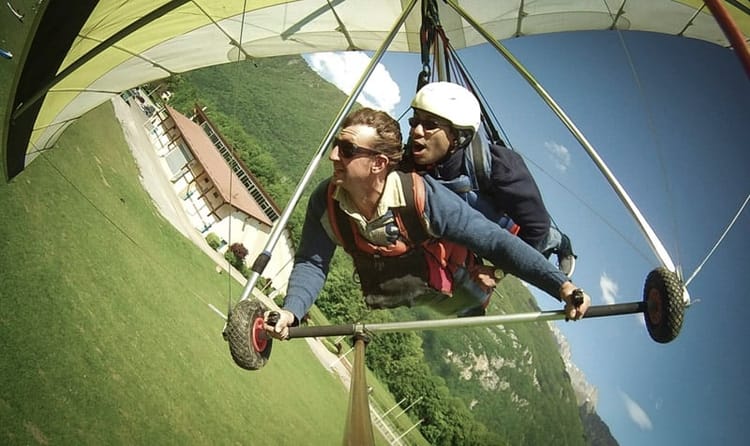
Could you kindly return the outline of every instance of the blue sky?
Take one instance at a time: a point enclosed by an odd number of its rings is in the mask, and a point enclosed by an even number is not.
[[[750,82],[732,51],[700,41],[648,33],[581,32],[518,38],[504,43],[557,101],[602,156],[654,228],[685,277],[689,277],[715,243],[750,192],[750,144],[747,129],[750,124]],[[620,316],[559,325],[571,345],[574,360],[599,392],[597,410],[622,445],[704,444],[744,444],[750,436],[750,424],[743,420],[750,411],[750,350],[745,344],[750,332],[743,313],[749,296],[741,281],[750,260],[750,210],[746,210],[689,287],[694,304],[688,309],[680,336],[668,345],[657,344],[649,338],[641,315]],[[563,232],[570,234],[579,258],[574,280],[588,291],[595,304],[641,301],[645,277],[658,263],[633,220],[582,148],[524,80],[488,44],[459,52],[514,147],[525,156],[539,184],[551,214]],[[417,54],[388,53],[360,98],[365,104],[388,110],[397,118],[407,111],[421,64]],[[360,53],[307,55],[308,63],[347,92],[351,90],[368,58]],[[559,305],[547,295],[535,293],[543,309],[558,309]]]

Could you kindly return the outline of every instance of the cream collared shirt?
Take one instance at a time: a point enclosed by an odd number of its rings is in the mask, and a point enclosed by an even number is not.
[[[388,238],[389,230],[395,223],[389,208],[394,207],[401,207],[406,205],[402,183],[398,174],[391,172],[386,179],[384,189],[372,219],[368,221],[358,210],[348,192],[340,187],[336,187],[333,197],[343,211],[352,218],[361,235],[375,245],[386,246],[391,243]],[[324,227],[330,237],[332,233],[327,215],[324,215]],[[337,237],[331,237],[334,241]]]

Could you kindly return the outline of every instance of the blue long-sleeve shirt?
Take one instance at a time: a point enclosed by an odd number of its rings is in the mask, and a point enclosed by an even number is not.
[[[546,258],[519,238],[505,231],[497,231],[497,224],[487,219],[435,179],[423,176],[425,187],[425,208],[424,217],[432,236],[450,241],[466,247],[491,262],[506,273],[512,274],[543,290],[558,300],[561,285],[568,280],[566,276],[548,262]],[[300,243],[295,258],[295,263],[291,274],[284,307],[301,320],[315,301],[323,286],[328,273],[331,259],[337,246],[323,226],[328,221],[327,208],[328,179],[316,188],[309,200]]]

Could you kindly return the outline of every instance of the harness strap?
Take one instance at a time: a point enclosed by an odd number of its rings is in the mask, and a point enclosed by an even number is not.
[[[354,237],[352,231],[341,231],[341,227],[346,228],[350,226],[350,222],[347,216],[340,208],[333,198],[333,194],[335,190],[335,186],[333,182],[329,181],[327,192],[327,208],[329,220],[332,230],[337,239],[348,253],[352,253],[355,246]]]
[[[411,242],[411,246],[420,245],[430,238],[426,231],[423,221],[425,198],[425,188],[422,177],[414,172],[409,174],[398,172],[402,183],[406,203],[405,207],[399,208],[398,212],[406,232],[405,238]]]
[[[479,134],[475,134],[466,153],[471,156],[470,164],[465,167],[472,173],[476,180],[477,184],[479,190],[489,190],[491,183],[490,173],[491,159],[488,146]]]
[[[423,178],[416,173],[397,172],[401,183],[405,202],[403,206],[390,209],[399,231],[398,241],[387,246],[374,245],[361,235],[355,223],[333,198],[335,186],[329,182],[327,190],[327,205],[328,217],[333,234],[353,259],[357,276],[367,305],[372,308],[390,308],[404,305],[413,306],[416,298],[430,296],[441,299],[446,296],[452,296],[457,285],[475,297],[477,292],[482,303],[487,301],[487,290],[465,284],[477,280],[476,273],[478,265],[474,256],[467,248],[450,242],[430,237],[424,219],[426,192]],[[461,277],[456,279],[456,273]]]
[[[400,240],[410,248],[420,245],[430,238],[423,223],[422,217],[424,212],[425,190],[422,178],[416,173],[409,173],[397,172],[401,181],[406,203],[405,207],[393,208],[395,220],[401,234]],[[332,197],[336,186],[331,181],[328,186],[328,197],[327,208],[332,231],[345,250],[349,253],[362,250],[367,244],[360,236],[353,223]],[[346,227],[349,230],[341,230]],[[368,252],[369,255],[375,252]]]

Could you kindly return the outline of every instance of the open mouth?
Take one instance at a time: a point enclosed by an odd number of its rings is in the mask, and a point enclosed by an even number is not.
[[[422,144],[413,141],[412,146],[412,153],[415,155],[422,155],[426,148],[426,146]]]

